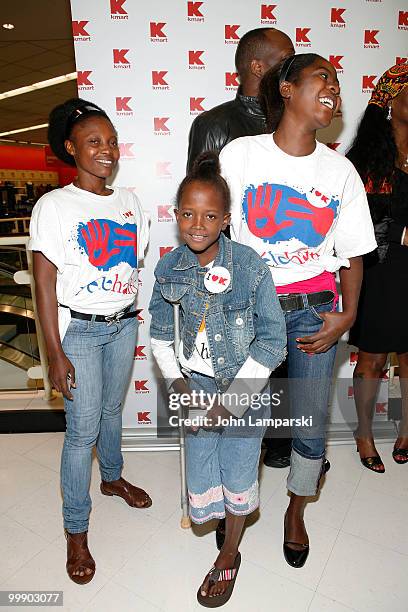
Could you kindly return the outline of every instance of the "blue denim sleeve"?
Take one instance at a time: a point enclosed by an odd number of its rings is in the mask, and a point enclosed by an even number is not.
[[[250,346],[250,356],[258,362],[265,366],[274,370],[280,365],[285,358],[287,353],[286,348],[287,341],[285,320],[276,292],[270,271],[267,269],[256,288],[254,314],[255,334],[255,338]]]
[[[149,306],[149,312],[151,316],[150,333],[150,337],[160,340],[173,341],[174,339],[174,321],[173,308],[172,304],[165,300],[161,293],[160,285],[156,279],[154,286],[152,295]]]

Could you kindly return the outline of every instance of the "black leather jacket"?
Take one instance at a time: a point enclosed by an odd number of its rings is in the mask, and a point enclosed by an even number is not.
[[[200,114],[193,122],[190,130],[187,168],[188,172],[199,153],[209,150],[220,152],[224,146],[234,139],[245,136],[252,136],[264,133],[266,128],[264,116],[257,98],[250,96],[244,96],[238,93],[235,99],[217,106]]]

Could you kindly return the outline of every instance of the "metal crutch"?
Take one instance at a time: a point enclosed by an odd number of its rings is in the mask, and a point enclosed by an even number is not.
[[[191,520],[189,516],[188,505],[188,494],[186,476],[185,445],[185,431],[182,418],[183,416],[183,407],[179,403],[178,414],[180,424],[179,428],[180,440],[180,462],[181,484],[181,503],[182,515],[180,524],[182,529],[187,529],[191,527]],[[177,362],[179,362],[180,330],[180,303],[173,303],[174,323],[174,349]]]

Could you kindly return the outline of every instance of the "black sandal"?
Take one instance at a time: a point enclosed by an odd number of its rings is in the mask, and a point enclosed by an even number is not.
[[[197,593],[197,600],[202,606],[210,608],[216,608],[221,606],[228,602],[232,594],[241,561],[241,554],[238,552],[235,559],[233,568],[222,570],[213,566],[207,575],[209,576],[209,587],[216,584],[219,581],[228,581],[229,584],[224,592],[220,595],[208,596],[210,595],[203,596],[201,592],[201,585]]]
[[[408,462],[408,449],[402,448],[394,448],[392,454],[394,461],[399,464],[404,464]],[[404,459],[397,459],[398,454],[404,457]]]
[[[376,456],[362,457],[360,455],[360,460],[363,466],[372,471],[381,474],[385,472],[385,467],[383,461],[379,455],[374,455]],[[356,442],[356,449],[359,454],[358,441],[358,436],[355,435],[355,432],[352,432]],[[380,469],[376,469],[376,466],[381,466]]]

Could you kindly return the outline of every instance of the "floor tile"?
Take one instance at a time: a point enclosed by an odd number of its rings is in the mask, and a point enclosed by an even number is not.
[[[0,567],[0,580],[5,580],[46,546],[47,542],[42,538],[9,517],[2,514],[0,524],[0,540],[1,544]]]
[[[18,454],[22,455],[49,440],[57,435],[56,433],[23,433],[19,434],[0,434],[0,446],[1,450],[6,449]]]
[[[406,610],[408,597],[408,558],[393,551],[345,533],[340,533],[318,587],[317,592],[335,600],[360,612],[391,612],[395,610]]]
[[[261,512],[259,523],[245,530],[240,549],[243,555],[255,564],[259,565],[277,574],[311,589],[316,589],[338,534],[338,530],[311,520],[306,521],[310,542],[310,554],[304,567],[295,569],[289,566],[284,559],[282,547],[283,541],[283,513],[275,514],[266,514]]]
[[[167,612],[203,610],[196,600],[196,592],[207,571],[211,566],[217,554],[214,541],[211,546],[204,543],[189,530],[181,531],[177,519],[173,518],[161,527],[138,552],[114,577],[114,581],[131,590]],[[306,612],[313,596],[313,591],[291,581],[249,561],[243,554],[243,560],[232,599],[223,609],[235,612],[246,611],[269,612],[273,601],[274,609],[281,611]],[[160,589],[157,588],[157,582],[160,575]]]
[[[320,594],[316,593],[308,610],[308,612],[349,612],[355,610]]]
[[[61,454],[64,438],[64,433],[58,433],[46,442],[37,446],[25,453],[26,458],[57,472],[60,470]]]
[[[18,503],[47,483],[57,478],[56,472],[27,459],[26,457],[10,453],[10,457],[6,459],[3,458],[0,465],[0,490],[2,493],[0,497],[0,512],[5,511]]]
[[[180,505],[180,480],[179,471],[156,462],[145,462],[141,453],[124,453],[124,463],[123,477],[139,487],[146,489],[153,501],[153,505],[145,511],[151,516],[164,523],[175,511]]]
[[[31,399],[30,403],[27,405],[26,409],[32,410],[36,410],[38,409],[43,410],[47,409],[54,410],[64,410],[64,402],[62,397],[58,396],[54,396],[51,400],[47,401],[45,398],[40,396],[36,398]]]
[[[31,494],[26,496],[15,505],[7,510],[6,515],[23,525],[41,537],[48,542],[54,541],[63,530],[63,523],[61,510],[62,506],[62,500],[60,490],[59,481],[56,479],[41,487]]]
[[[86,606],[85,612],[111,612],[114,610],[122,612],[139,610],[143,612],[163,612],[163,609],[157,607],[151,603],[143,599],[131,591],[113,581],[109,581]]]
[[[364,482],[359,485],[342,527],[343,531],[362,538],[404,554],[408,555],[408,531],[407,527],[408,507],[408,499],[395,497],[371,488]]]
[[[162,525],[160,521],[148,515],[145,509],[130,508],[123,499],[116,497],[105,497],[105,501],[98,505],[92,513],[89,534],[89,540],[93,555],[103,570],[110,575],[118,571],[128,559],[137,554],[137,552]]]
[[[3,411],[18,410],[24,410],[32,400],[31,396],[23,396],[16,398],[8,399],[0,398],[0,411],[5,410]]]
[[[361,483],[367,485],[371,488],[383,493],[402,498],[408,501],[408,463],[404,465],[397,464],[392,458],[393,443],[376,444],[378,451],[384,462],[386,470],[384,474],[377,474],[370,470],[363,468],[363,473]]]
[[[63,591],[64,601],[64,607],[47,607],[46,610],[51,610],[67,612],[76,612],[87,609],[88,604],[107,583],[109,578],[97,564],[95,576],[91,582],[85,585],[78,585],[69,579],[65,569],[66,559],[66,553],[57,546],[49,544],[42,551],[29,561],[10,577],[7,581],[2,584],[2,589],[10,589]],[[120,609],[111,608],[116,611]]]

